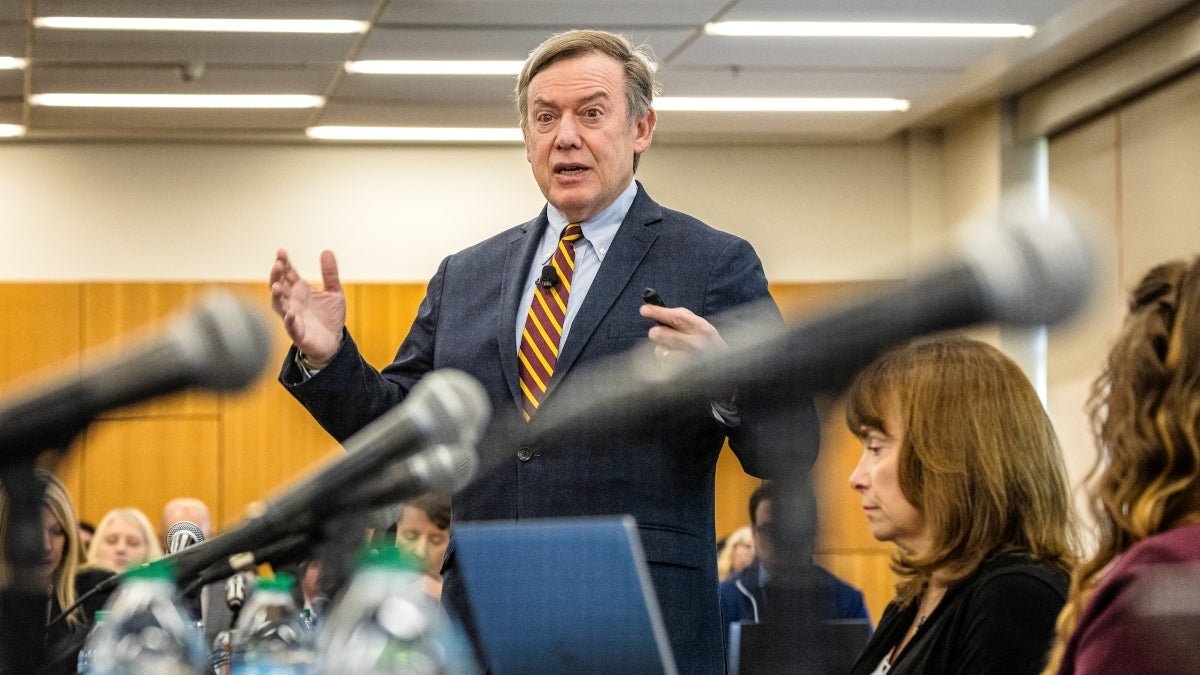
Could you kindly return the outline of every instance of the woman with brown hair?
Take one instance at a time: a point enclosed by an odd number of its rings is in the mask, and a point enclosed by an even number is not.
[[[1058,637],[1048,672],[1069,673],[1115,672],[1160,673],[1195,672],[1200,665],[1194,623],[1185,645],[1170,642],[1169,635],[1182,619],[1174,616],[1164,626],[1152,627],[1152,614],[1138,604],[1153,595],[1146,590],[1182,564],[1192,564],[1184,578],[1184,588],[1195,588],[1195,565],[1200,562],[1200,260],[1162,264],[1149,271],[1132,292],[1124,328],[1109,354],[1105,370],[1094,384],[1089,406],[1097,442],[1098,460],[1089,477],[1090,508],[1096,523],[1098,549],[1072,574],[1070,600],[1060,617]]]
[[[862,503],[873,537],[897,544],[892,569],[900,576],[896,598],[887,606],[877,630],[850,672],[858,674],[883,673],[1038,673],[1053,638],[1054,620],[1064,603],[1074,542],[1068,487],[1057,437],[1036,392],[1018,366],[998,350],[981,341],[943,335],[891,349],[857,376],[848,391],[847,421],[866,449],[850,480]]]

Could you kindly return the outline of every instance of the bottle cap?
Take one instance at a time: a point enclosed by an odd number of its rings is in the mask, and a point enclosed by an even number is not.
[[[359,567],[380,567],[413,571],[421,569],[422,563],[421,559],[414,554],[410,552],[395,546],[381,546],[362,549],[359,555]]]
[[[165,558],[161,558],[144,564],[139,567],[133,568],[125,572],[125,580],[144,579],[152,579],[174,581],[176,576],[176,567],[172,560]]]
[[[295,579],[293,575],[286,573],[279,572],[269,577],[259,576],[256,581],[256,590],[290,593],[295,583]]]

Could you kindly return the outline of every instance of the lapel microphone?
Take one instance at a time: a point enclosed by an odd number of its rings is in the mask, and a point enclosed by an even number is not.
[[[539,278],[535,284],[544,289],[551,289],[559,283],[560,279],[556,269],[553,265],[544,265]]]

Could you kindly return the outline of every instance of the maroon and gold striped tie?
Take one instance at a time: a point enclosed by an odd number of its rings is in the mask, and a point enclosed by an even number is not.
[[[572,223],[564,229],[551,262],[557,275],[558,283],[536,286],[519,347],[519,374],[522,393],[522,408],[525,419],[529,419],[539,406],[545,394],[557,360],[575,263],[575,242],[583,237],[580,224]]]

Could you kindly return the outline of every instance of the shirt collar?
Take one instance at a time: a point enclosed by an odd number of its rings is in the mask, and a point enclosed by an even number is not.
[[[611,203],[594,217],[581,223],[582,234],[602,262],[615,237],[637,194],[636,181],[631,181],[630,185]],[[557,246],[557,240],[568,221],[551,205],[547,210],[548,227],[545,237],[554,241],[554,246]]]

